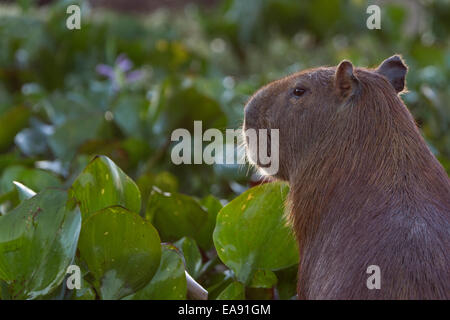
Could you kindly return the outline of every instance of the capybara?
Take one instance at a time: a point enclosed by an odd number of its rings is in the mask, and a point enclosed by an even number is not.
[[[244,129],[279,129],[279,170],[272,178],[289,181],[290,191],[287,204],[300,252],[297,293],[299,299],[450,299],[450,184],[448,176],[423,139],[412,116],[398,94],[405,90],[406,64],[400,56],[395,55],[383,61],[377,69],[356,68],[346,59],[336,67],[320,67],[299,72],[269,84],[255,93],[245,107]],[[370,276],[369,266],[379,266],[379,288],[370,288],[367,283]]]

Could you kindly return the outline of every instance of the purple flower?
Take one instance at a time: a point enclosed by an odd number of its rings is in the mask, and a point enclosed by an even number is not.
[[[128,72],[133,66],[133,64],[131,60],[129,60],[125,54],[122,54],[117,57],[116,62],[115,62],[119,69],[120,69],[124,72]]]
[[[124,54],[120,54],[116,59],[113,66],[102,64],[96,65],[96,72],[101,75],[106,77],[111,81],[114,92],[115,91],[123,87],[124,85],[135,82],[139,80],[143,77],[143,72],[140,70],[135,70],[131,71],[133,64],[131,60]]]
[[[114,77],[114,69],[111,67],[107,65],[103,64],[100,64],[96,66],[96,70],[98,74],[102,75],[111,79],[115,78]]]

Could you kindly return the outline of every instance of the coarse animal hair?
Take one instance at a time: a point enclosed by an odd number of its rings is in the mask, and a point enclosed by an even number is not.
[[[406,63],[397,55],[385,60],[377,69],[356,68],[348,61],[344,61],[337,67],[321,67],[300,72],[266,85],[251,98],[245,108],[244,128],[278,128],[280,133],[280,170],[273,178],[289,181],[290,191],[287,204],[300,252],[297,293],[300,299],[450,299],[450,184],[448,176],[423,139],[411,114],[398,95],[405,90]],[[369,290],[365,283],[369,276],[366,272],[368,265],[378,265],[381,271],[381,289]]]

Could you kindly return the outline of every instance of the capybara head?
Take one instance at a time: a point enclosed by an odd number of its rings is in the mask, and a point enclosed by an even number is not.
[[[323,67],[302,71],[268,84],[256,92],[251,98],[245,107],[244,131],[248,129],[279,129],[279,171],[271,176],[284,180],[289,180],[303,162],[310,158],[327,157],[327,147],[334,148],[347,148],[350,140],[358,141],[357,137],[366,134],[370,134],[371,125],[365,125],[364,121],[377,121],[377,117],[389,117],[389,113],[396,110],[388,110],[392,104],[391,100],[399,99],[398,95],[405,87],[406,65],[397,54],[385,60],[377,69],[354,68],[350,61],[344,60],[336,67]],[[247,142],[247,154],[258,154]],[[402,117],[406,116],[410,122],[415,123],[407,111]],[[248,156],[252,162],[259,166],[258,159]],[[395,101],[395,105],[404,105]],[[271,138],[269,134],[268,138],[269,144]]]

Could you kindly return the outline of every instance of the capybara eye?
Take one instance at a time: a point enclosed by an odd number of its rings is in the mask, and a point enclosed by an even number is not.
[[[302,88],[296,87],[293,92],[294,95],[299,97],[303,95],[304,94],[306,90]]]

